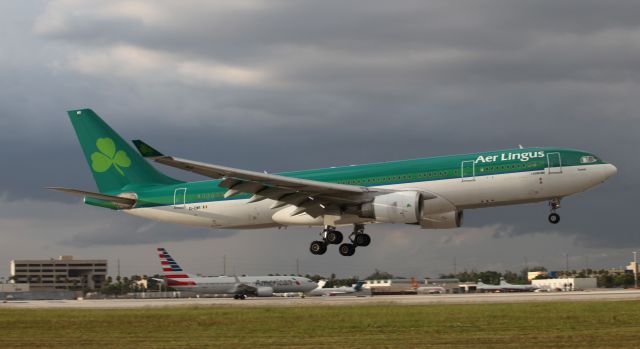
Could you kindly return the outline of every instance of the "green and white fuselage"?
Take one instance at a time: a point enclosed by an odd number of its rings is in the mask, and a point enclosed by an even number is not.
[[[99,193],[63,188],[54,189],[84,196],[85,204],[121,210],[129,214],[158,221],[213,228],[249,229],[289,226],[325,226],[325,240],[310,248],[313,253],[322,254],[326,245],[342,242],[342,235],[334,232],[336,225],[355,224],[351,245],[339,248],[343,255],[352,255],[356,246],[367,246],[371,238],[363,233],[363,224],[378,223],[399,223],[419,225],[423,228],[453,228],[461,226],[463,210],[544,201],[549,201],[553,211],[548,220],[556,224],[560,217],[554,212],[563,197],[584,191],[602,183],[617,172],[616,168],[589,152],[562,148],[525,148],[338,167],[272,174],[238,169],[186,160],[164,155],[141,141],[134,141],[138,153],[89,108],[68,112],[99,189]],[[146,159],[213,178],[207,181],[187,182],[176,180],[161,173],[148,163]]]
[[[616,172],[615,168],[589,153],[576,150],[556,148],[526,148],[499,151],[399,161],[281,173],[278,175],[328,182],[398,190],[416,190],[432,193],[450,201],[458,210],[545,201],[560,198],[584,191],[601,183]],[[215,228],[261,228],[293,225],[320,226],[324,225],[322,217],[314,218],[306,214],[293,216],[289,215],[295,206],[271,209],[275,201],[270,199],[248,204],[251,195],[246,194],[224,199],[224,194],[227,190],[219,187],[220,180],[184,183],[154,188],[138,188],[134,190],[138,197],[138,205],[125,213],[155,220]],[[348,215],[337,224],[364,223],[376,223],[374,219]]]

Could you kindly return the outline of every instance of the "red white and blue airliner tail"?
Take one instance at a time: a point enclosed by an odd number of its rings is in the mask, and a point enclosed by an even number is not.
[[[162,267],[163,273],[167,281],[167,285],[171,287],[178,286],[195,286],[196,284],[194,276],[186,273],[183,270],[171,256],[165,248],[157,248]]]

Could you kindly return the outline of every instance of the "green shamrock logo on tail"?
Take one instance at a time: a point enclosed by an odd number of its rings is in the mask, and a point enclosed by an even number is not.
[[[116,147],[114,141],[110,138],[100,138],[95,142],[99,152],[92,153],[91,158],[92,162],[91,167],[96,172],[105,172],[113,165],[116,170],[124,177],[124,174],[121,168],[128,168],[131,164],[131,160],[123,150],[116,151]]]

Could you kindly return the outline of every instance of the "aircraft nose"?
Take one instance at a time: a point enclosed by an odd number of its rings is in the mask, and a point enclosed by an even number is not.
[[[607,165],[604,170],[605,174],[605,179],[607,179],[613,176],[617,173],[617,169],[615,166],[611,164],[607,164]]]

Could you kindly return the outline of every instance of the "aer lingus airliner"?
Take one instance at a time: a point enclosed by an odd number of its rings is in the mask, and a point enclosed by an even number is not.
[[[589,152],[562,148],[522,148],[460,155],[436,157],[271,174],[187,160],[163,154],[141,141],[134,140],[138,153],[89,108],[68,112],[100,193],[68,188],[50,188],[60,191],[83,196],[86,204],[117,210],[137,216],[159,221],[214,228],[249,229],[294,226],[322,226],[321,239],[311,242],[310,251],[315,255],[325,254],[328,245],[339,244],[339,253],[345,256],[353,255],[357,247],[368,246],[372,238],[363,231],[366,223],[395,223],[416,225],[426,230],[461,227],[464,210],[496,206],[548,201],[550,206],[549,222],[557,224],[561,217],[556,213],[562,198],[591,188],[605,181],[617,172],[617,168]],[[214,179],[200,182],[183,182],[160,173],[144,159],[195,173]],[[342,243],[343,235],[335,227],[353,224],[353,230],[348,236],[350,242]]]

